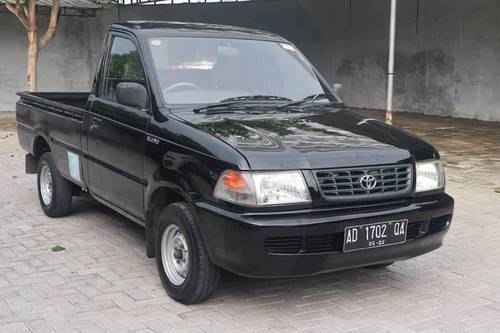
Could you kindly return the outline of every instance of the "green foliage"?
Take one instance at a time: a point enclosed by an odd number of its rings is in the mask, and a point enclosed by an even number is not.
[[[51,248],[52,253],[53,252],[60,252],[65,250],[65,248],[63,246],[57,245]]]

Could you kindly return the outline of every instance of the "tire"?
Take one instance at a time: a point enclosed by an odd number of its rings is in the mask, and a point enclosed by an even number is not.
[[[155,244],[156,248],[156,262],[161,281],[168,295],[175,300],[184,304],[195,304],[207,299],[216,288],[219,278],[218,268],[211,262],[192,210],[186,203],[175,203],[166,207],[160,215],[158,231]]]
[[[71,207],[73,192],[73,188],[72,184],[61,176],[55,164],[52,154],[48,152],[43,154],[39,159],[37,171],[37,183],[38,195],[41,207],[45,214],[50,217],[59,217],[67,215],[70,211]],[[50,184],[47,188],[48,181]]]
[[[379,264],[367,266],[364,268],[373,269],[383,269],[388,267],[392,265],[395,262],[390,262],[386,263]]]

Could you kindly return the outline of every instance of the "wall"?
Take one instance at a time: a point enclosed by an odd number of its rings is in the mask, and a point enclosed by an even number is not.
[[[493,0],[399,0],[395,80],[395,109],[441,115],[500,121],[500,33],[500,2]],[[349,1],[302,1],[305,14],[303,18],[304,26],[316,27],[303,32],[298,38],[303,48],[330,80],[339,81],[346,86],[346,100],[356,106],[365,107],[384,108],[386,99],[386,76],[388,39],[389,1],[375,1],[351,0],[351,12],[349,16]],[[315,35],[312,29],[333,32],[327,36],[323,35],[314,41],[307,36]],[[335,13],[331,18],[327,13]],[[347,21],[341,17],[352,18]],[[321,7],[325,10],[314,10]]]
[[[103,39],[105,29],[113,19],[115,14],[110,10],[99,13],[95,18],[69,17],[61,16],[57,33],[51,43],[41,50],[39,59],[38,86],[39,91],[89,91],[94,74],[94,70]],[[10,111],[15,109],[16,92],[25,90],[27,54],[27,40],[25,31],[14,15],[7,13],[0,13],[0,111]],[[48,16],[39,16],[39,27],[46,27]],[[39,29],[39,34],[44,33],[44,28]]]
[[[441,115],[500,121],[500,0],[399,0],[395,87],[395,109]],[[253,2],[145,6],[121,8],[117,14],[122,19],[144,19],[211,22],[254,27],[279,33],[297,44],[330,82],[341,82],[344,86],[344,96],[349,105],[384,109],[386,97],[386,74],[388,38],[389,0],[266,0]],[[101,44],[104,28],[115,19],[113,12],[107,12],[96,18],[62,18],[60,32],[49,46],[42,51],[40,61],[40,90],[65,90],[69,91],[88,90]],[[24,33],[12,15],[0,13],[0,110],[13,109],[15,100],[15,92],[24,89],[26,42]]]
[[[398,6],[395,93],[394,105],[396,109],[431,114],[500,121],[500,18],[500,0],[398,0]],[[386,85],[389,9],[390,0],[267,0],[258,2],[225,3],[131,7],[119,9],[120,19],[145,19],[211,22],[247,26],[276,32],[295,42],[330,82],[343,83],[345,100],[352,106],[384,109],[386,101]]]

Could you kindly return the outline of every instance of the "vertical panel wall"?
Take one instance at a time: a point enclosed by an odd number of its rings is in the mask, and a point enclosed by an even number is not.
[[[394,105],[397,110],[410,111],[422,113],[500,121],[500,12],[500,2],[495,0],[398,0],[398,7],[396,68]],[[384,109],[386,101],[386,79],[389,15],[389,0],[268,0],[254,2],[151,6],[122,8],[119,15],[123,19],[161,19],[218,23],[241,25],[276,32],[295,42],[306,54],[330,82],[339,82],[345,85],[345,99],[351,106]]]
[[[39,91],[88,91],[94,75],[94,70],[106,28],[114,18],[113,10],[107,10],[99,13],[97,17],[60,17],[57,33],[51,43],[41,50],[39,60],[38,85]],[[14,15],[1,12],[0,17],[0,111],[11,111],[15,109],[16,93],[25,89],[27,60],[27,48],[28,44],[25,31]],[[48,16],[39,16],[39,34],[44,34]]]
[[[500,0],[398,0],[398,11],[394,108],[399,110],[441,115],[500,121]],[[345,100],[352,106],[383,109],[385,105],[389,15],[389,0],[264,0],[266,1],[121,7],[117,13],[121,19],[197,21],[245,26],[279,33],[297,44],[331,83],[339,82],[345,85]],[[62,18],[62,27],[52,45],[42,52],[40,62],[40,90],[87,90],[92,76],[105,26],[114,20],[113,14],[103,18],[86,19]],[[24,86],[25,54],[26,42],[22,31],[12,15],[0,14],[0,110],[13,107],[13,93]]]

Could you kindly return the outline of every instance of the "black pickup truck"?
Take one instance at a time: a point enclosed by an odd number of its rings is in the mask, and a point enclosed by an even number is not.
[[[145,227],[147,255],[156,259],[161,280],[168,294],[176,300],[188,304],[205,300],[217,285],[220,268],[250,277],[278,277],[305,276],[356,267],[385,267],[396,261],[418,256],[440,247],[452,220],[454,200],[445,193],[445,178],[439,154],[431,145],[408,133],[372,119],[367,119],[348,110],[336,90],[330,86],[292,43],[271,33],[234,27],[189,23],[157,22],[126,22],[110,26],[90,93],[18,93],[17,112],[19,142],[26,151],[26,173],[38,173],[38,191],[41,207],[48,216],[57,217],[70,213],[72,196],[86,194]]]

